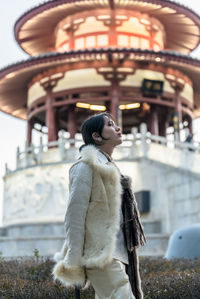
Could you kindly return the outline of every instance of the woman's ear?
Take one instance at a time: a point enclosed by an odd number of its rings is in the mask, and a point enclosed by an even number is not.
[[[92,137],[96,142],[98,140],[99,136],[100,135],[96,132],[94,132],[92,133]]]
[[[100,136],[99,135],[97,132],[93,132],[92,134],[92,138],[93,138],[95,142],[100,143],[102,142],[102,137]]]

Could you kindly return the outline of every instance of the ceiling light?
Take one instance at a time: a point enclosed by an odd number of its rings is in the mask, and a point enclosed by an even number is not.
[[[76,107],[81,108],[88,108],[89,109],[90,108],[90,104],[84,103],[82,103],[78,102],[77,104],[76,102]]]
[[[119,105],[119,107],[121,110],[125,110],[126,109],[126,105]]]
[[[95,105],[90,105],[90,109],[92,110],[105,111],[106,109],[106,107],[105,106]]]
[[[130,103],[132,104],[121,105],[118,107],[122,110],[129,109],[135,109],[140,107],[140,103]]]
[[[81,108],[89,109],[92,110],[101,111],[105,111],[106,109],[106,107],[102,105],[91,105],[87,103],[78,102],[77,104],[76,102],[76,107]]]
[[[131,103],[133,104],[128,104],[126,105],[126,109],[132,109],[139,108],[140,107],[140,103]]]

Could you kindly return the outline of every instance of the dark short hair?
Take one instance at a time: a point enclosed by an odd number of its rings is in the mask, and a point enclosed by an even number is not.
[[[81,131],[84,143],[87,145],[91,144],[96,145],[95,141],[92,136],[93,132],[97,132],[101,138],[105,140],[105,138],[103,138],[102,133],[105,122],[104,120],[104,116],[106,116],[111,119],[112,119],[112,117],[109,113],[105,112],[103,113],[95,114],[84,121],[81,127]]]

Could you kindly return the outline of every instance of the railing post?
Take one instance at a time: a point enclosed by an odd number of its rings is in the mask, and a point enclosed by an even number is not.
[[[26,140],[25,145],[25,152],[24,150],[25,154],[25,166],[26,168],[29,164],[28,150],[28,144]]]
[[[142,123],[140,126],[141,140],[141,148],[143,156],[146,157],[147,155],[148,150],[148,146],[146,140],[147,131],[147,127],[146,123]]]
[[[133,136],[133,144],[135,144],[137,140],[138,127],[137,129],[137,127],[133,127],[131,130],[131,132]]]
[[[35,153],[35,148],[33,144],[31,144],[31,155],[32,159],[35,163],[36,165],[38,163],[37,159],[37,155]],[[31,162],[32,162],[32,161],[31,160]]]
[[[8,168],[8,164],[6,162],[5,165],[5,174],[6,176],[9,172]]]
[[[60,139],[59,137],[58,144],[60,155],[61,160],[62,162],[65,158],[65,142],[63,138],[61,137]]]
[[[131,150],[130,152],[133,159],[137,158],[139,155],[139,149],[136,142],[137,142],[137,138],[138,128],[136,127],[134,127],[131,129],[132,137],[133,135]]]
[[[16,152],[16,169],[20,168],[20,149],[18,145]]]
[[[43,141],[42,136],[40,136],[39,151],[37,157],[38,164],[40,164],[42,160],[43,150]]]

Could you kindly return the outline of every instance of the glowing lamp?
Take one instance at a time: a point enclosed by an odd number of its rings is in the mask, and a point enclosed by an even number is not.
[[[105,106],[95,105],[90,105],[90,109],[92,110],[105,111],[106,109],[106,107]]]
[[[105,111],[106,109],[106,107],[102,105],[91,105],[87,103],[83,103],[80,102],[76,103],[76,107],[81,108],[89,109],[92,110],[101,111]]]
[[[90,108],[90,104],[84,103],[82,103],[78,102],[77,104],[76,102],[76,107],[80,108],[84,108],[89,109]]]
[[[132,104],[121,105],[118,107],[122,110],[129,109],[135,109],[140,107],[140,103],[130,103]]]

